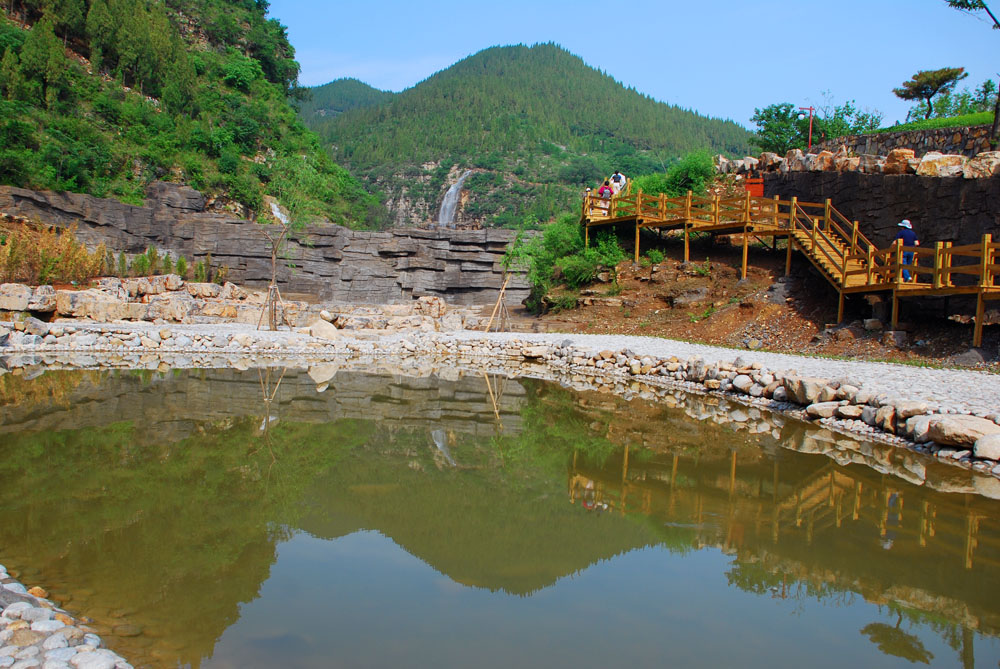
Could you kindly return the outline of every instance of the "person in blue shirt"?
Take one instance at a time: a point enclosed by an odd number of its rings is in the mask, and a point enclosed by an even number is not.
[[[898,224],[899,230],[895,239],[902,240],[902,245],[906,247],[912,247],[919,246],[919,241],[915,232],[913,231],[911,222],[905,218]],[[903,263],[910,266],[913,262],[914,252],[903,252]],[[911,282],[911,274],[908,269],[904,269],[901,274],[904,282]],[[913,281],[916,278],[914,272]]]

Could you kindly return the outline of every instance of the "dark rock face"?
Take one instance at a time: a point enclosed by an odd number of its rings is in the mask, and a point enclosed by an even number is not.
[[[888,175],[851,172],[792,172],[785,174],[769,173],[764,175],[765,197],[779,195],[783,200],[794,196],[802,201],[821,202],[829,198],[834,206],[849,219],[859,221],[861,231],[880,248],[888,247],[897,234],[899,220],[910,219],[923,246],[932,246],[937,241],[952,241],[955,245],[973,244],[981,241],[983,234],[990,233],[996,238],[1000,232],[1000,177],[977,179],[925,177],[916,175]]]
[[[278,280],[282,291],[313,294],[321,299],[353,303],[387,304],[405,302],[424,295],[439,296],[451,304],[470,305],[495,303],[503,279],[502,254],[515,233],[505,230],[477,230],[473,231],[398,229],[384,232],[360,232],[333,225],[307,227],[291,239],[278,261]],[[266,285],[270,278],[270,247],[258,224],[204,211],[205,197],[191,188],[157,181],[148,188],[146,206],[140,207],[74,193],[39,191],[0,186],[0,213],[30,218],[61,227],[76,225],[78,239],[92,247],[104,242],[111,250],[138,254],[151,245],[176,257],[183,256],[192,264],[210,254],[213,267],[228,266],[228,280],[252,286]],[[516,305],[528,296],[528,286],[520,273],[508,285],[505,302]]]

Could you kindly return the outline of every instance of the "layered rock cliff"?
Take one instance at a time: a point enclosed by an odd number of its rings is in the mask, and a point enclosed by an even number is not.
[[[279,258],[278,279],[282,291],[311,294],[323,300],[353,303],[384,304],[405,302],[424,295],[443,297],[448,303],[466,305],[493,304],[503,281],[502,254],[515,233],[507,230],[439,230],[395,229],[383,232],[363,232],[332,225],[310,226],[296,233]],[[135,206],[75,193],[40,191],[0,186],[0,213],[63,227],[75,226],[78,239],[91,246],[103,243],[116,252],[139,253],[152,246],[193,263],[210,255],[213,267],[228,267],[227,279],[251,286],[266,286],[271,273],[270,246],[259,224],[205,211],[205,198],[192,188],[157,181],[148,188],[146,206]],[[527,296],[528,286],[520,273],[508,284],[507,304],[518,304]]]

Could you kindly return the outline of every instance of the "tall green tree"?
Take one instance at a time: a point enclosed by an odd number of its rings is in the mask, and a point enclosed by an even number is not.
[[[893,93],[898,97],[905,100],[925,100],[927,105],[927,112],[925,118],[930,119],[933,109],[933,97],[940,93],[952,91],[959,81],[968,76],[963,67],[957,67],[926,71],[922,70],[913,75],[910,80],[903,82],[902,87],[893,89]]]

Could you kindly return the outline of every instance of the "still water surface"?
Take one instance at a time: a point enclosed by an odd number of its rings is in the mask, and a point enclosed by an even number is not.
[[[705,398],[672,396],[653,402],[571,391],[551,383],[470,375],[418,378],[340,372],[321,394],[304,371],[185,370],[166,374],[51,372],[32,378],[0,376],[0,561],[29,585],[42,584],[69,610],[92,617],[107,644],[142,667],[610,666],[997,666],[1000,656],[1000,503],[970,492],[993,484],[929,461]]]

